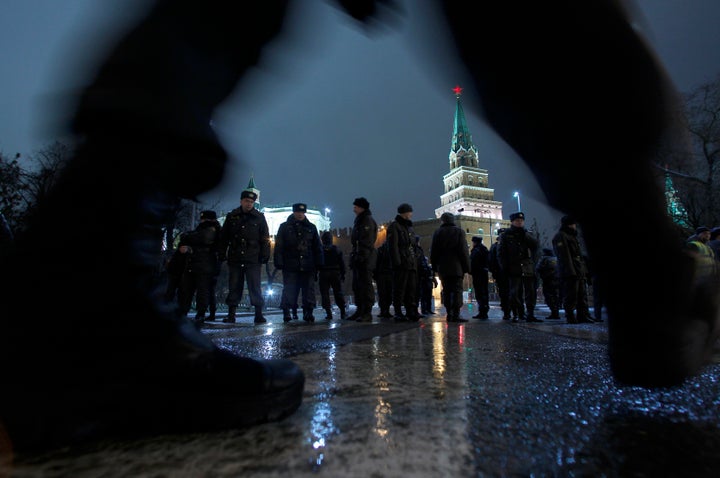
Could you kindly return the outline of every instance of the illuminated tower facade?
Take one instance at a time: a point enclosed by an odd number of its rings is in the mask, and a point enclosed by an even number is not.
[[[484,244],[489,245],[490,234],[495,234],[497,229],[501,227],[507,227],[508,223],[502,219],[502,203],[494,200],[494,189],[489,187],[488,170],[479,167],[478,151],[473,142],[467,123],[461,101],[462,88],[456,86],[453,90],[456,97],[456,105],[449,158],[449,172],[443,176],[443,187],[444,192],[441,196],[441,206],[434,211],[437,218],[447,211],[456,216],[456,222],[471,235],[483,234],[486,238]]]

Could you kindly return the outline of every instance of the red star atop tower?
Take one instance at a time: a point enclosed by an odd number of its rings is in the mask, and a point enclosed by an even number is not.
[[[458,98],[460,96],[463,89],[463,88],[458,85],[456,85],[452,90]]]

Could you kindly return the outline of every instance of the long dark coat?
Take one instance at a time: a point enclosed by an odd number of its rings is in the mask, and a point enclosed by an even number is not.
[[[406,219],[399,215],[397,215],[394,221],[391,222],[387,229],[387,239],[393,270],[417,270],[417,259],[415,255],[415,234],[412,225],[412,221]]]
[[[274,255],[274,262],[277,269],[294,272],[314,272],[324,264],[323,250],[317,227],[306,218],[299,221],[292,214],[285,222],[281,224],[276,235]]]
[[[377,260],[377,251],[375,246],[375,242],[377,238],[377,224],[372,216],[371,210],[367,209],[360,213],[355,218],[351,234],[352,251],[350,264],[351,268],[364,268],[372,271],[375,269]]]
[[[510,226],[500,237],[498,253],[499,262],[503,273],[508,277],[531,276],[535,276],[535,266],[539,244],[536,238],[524,228],[515,226]]]
[[[263,213],[253,208],[247,214],[240,207],[235,209],[228,214],[221,230],[220,239],[220,258],[226,258],[229,264],[253,264],[268,263],[270,256],[270,240],[268,224]]]
[[[465,233],[461,228],[454,224],[450,224],[444,223],[433,234],[430,253],[430,260],[433,270],[439,274],[441,278],[444,276],[452,276],[461,277],[470,271],[468,244]]]

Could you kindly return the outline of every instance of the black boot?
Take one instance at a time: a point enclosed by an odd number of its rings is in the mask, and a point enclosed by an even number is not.
[[[259,306],[255,306],[255,311],[254,322],[255,324],[266,323],[267,321],[262,312],[262,307]]]
[[[292,319],[292,317],[290,313],[290,309],[286,308],[283,308],[283,321],[286,323],[291,321]]]
[[[359,322],[372,322],[373,320],[372,314],[371,311],[371,307],[363,306],[357,310],[358,315],[357,316],[356,321]]]
[[[332,309],[328,307],[329,308],[325,308],[326,313],[326,317],[324,318],[329,321],[333,320]]]
[[[229,306],[228,313],[228,315],[221,321],[224,323],[236,323],[236,316],[237,306]]]
[[[289,360],[265,361],[241,357],[219,348],[187,319],[181,316],[177,307],[162,300],[164,285],[156,282],[156,260],[164,211],[171,211],[175,202],[159,195],[131,198],[126,190],[122,207],[112,200],[91,212],[103,230],[121,230],[119,234],[96,236],[70,232],[49,247],[39,248],[51,232],[62,225],[63,211],[88,211],[88,202],[78,203],[77,187],[93,197],[118,198],[111,184],[99,185],[97,172],[85,177],[72,162],[66,177],[39,210],[22,238],[17,241],[15,255],[1,265],[0,292],[0,370],[5,386],[0,397],[0,420],[15,450],[45,449],[118,436],[143,436],[168,433],[219,430],[279,419],[295,411],[301,403],[304,380],[303,372]],[[86,292],[86,308],[63,321],[51,320],[43,313],[34,314],[20,308],[39,292],[61,310],[72,310],[76,287]],[[101,291],[108,286],[123,297],[122,301],[109,300]],[[40,276],[29,272],[45,262],[56,266]],[[221,410],[197,406],[198,402],[222,402]],[[8,320],[21,314],[29,320]],[[102,320],[98,321],[97,311],[102,311]],[[129,315],[141,320],[128,321]],[[103,276],[111,282],[96,280]]]
[[[308,307],[309,308],[303,308],[303,320],[307,322],[314,322],[315,320],[313,313],[313,309]]]
[[[354,312],[350,315],[346,317],[346,320],[357,320],[357,319],[360,315],[360,306],[356,305],[356,308]]]
[[[218,12],[217,5],[161,1],[112,51],[79,99],[72,129],[83,141],[44,200],[38,204],[21,239],[17,237],[14,254],[0,265],[0,375],[4,379],[0,399],[0,420],[15,451],[70,444],[103,437],[211,431],[242,427],[283,418],[301,406],[305,375],[289,360],[258,360],[237,356],[219,347],[181,316],[174,305],[161,300],[166,285],[158,283],[157,270],[164,228],[174,225],[179,197],[194,198],[219,184],[228,158],[211,127],[210,114],[234,89],[242,74],[254,64],[265,43],[281,30],[284,10],[276,5],[252,2],[240,20],[214,22],[231,12]],[[63,320],[24,308],[39,296],[59,310],[76,311]],[[233,43],[238,28],[245,30],[251,26],[261,33]],[[67,219],[81,216],[93,218],[92,232]],[[77,290],[83,290],[83,308],[77,312]],[[108,289],[122,301],[108,297]],[[198,403],[218,403],[206,408]]]

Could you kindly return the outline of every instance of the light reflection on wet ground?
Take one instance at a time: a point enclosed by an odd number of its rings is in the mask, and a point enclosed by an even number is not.
[[[304,369],[307,379],[303,406],[283,422],[261,425],[247,430],[99,444],[79,450],[62,450],[40,456],[20,457],[12,476],[148,476],[279,477],[318,476],[343,477],[551,476],[716,476],[720,467],[720,364],[709,365],[702,375],[675,389],[650,390],[616,386],[610,374],[606,356],[606,328],[604,324],[566,325],[561,320],[536,324],[512,324],[502,321],[494,308],[489,321],[447,324],[441,314],[414,324],[330,322],[283,324],[281,317],[269,316],[270,323],[258,326],[243,322],[233,325],[210,325],[206,331],[219,345],[240,353],[266,357],[290,356]]]

